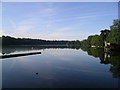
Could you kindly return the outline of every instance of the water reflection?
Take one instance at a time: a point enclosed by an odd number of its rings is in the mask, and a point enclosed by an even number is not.
[[[3,48],[3,53],[8,54],[14,53],[16,52],[38,50],[44,50],[42,54],[40,55],[28,56],[26,57],[10,58],[3,60],[3,86],[4,88],[15,87],[39,87],[37,88],[44,87],[53,87],[51,88],[58,87],[79,87],[77,88],[84,87],[118,87],[117,83],[116,85],[118,78],[120,78],[120,57],[118,52],[104,52],[104,49],[84,48],[79,48],[71,47],[71,49],[65,46],[57,47],[59,46],[54,47],[50,47],[46,46],[47,47],[31,46],[24,46],[16,47],[10,46],[12,47]],[[88,53],[86,55],[85,51],[86,52]],[[95,57],[90,57],[90,56],[94,56]]]
[[[120,52],[114,52],[116,51],[112,52],[104,52],[104,49],[100,49],[99,47],[99,49],[95,48],[80,48],[84,51],[87,51],[87,54],[96,57],[94,58],[99,58],[100,59],[100,63],[103,64],[110,64],[110,72],[112,72],[113,76],[113,78],[120,78],[120,55],[119,54]]]
[[[2,55],[14,53],[23,52],[28,51],[26,52],[30,51],[39,50],[43,50],[44,51],[46,49],[52,48],[56,49],[60,49],[58,48],[63,49],[68,47],[66,46],[31,46],[25,45],[27,46],[23,45],[25,46],[6,46],[2,47],[2,51],[1,49],[0,52]]]
[[[83,48],[81,47],[82,50],[87,52],[88,55],[93,56],[96,58],[99,58],[101,64],[110,64],[110,72],[112,72],[114,78],[120,78],[120,57],[119,52],[114,52],[116,51],[112,52],[104,52],[104,49],[100,48],[99,49],[95,48]],[[2,50],[0,50],[3,55],[5,54],[9,54],[18,52],[22,52],[36,50],[42,50],[44,51],[46,49],[64,49],[69,48],[78,50],[81,48],[77,47],[73,47],[61,46],[18,46],[20,47],[16,46],[8,46],[10,47],[6,46],[8,47],[3,47]]]

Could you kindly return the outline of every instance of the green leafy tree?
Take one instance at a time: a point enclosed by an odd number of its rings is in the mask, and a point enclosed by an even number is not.
[[[97,46],[95,47],[102,46],[103,46],[103,42],[100,36],[99,35],[95,35],[92,37],[91,44],[93,46]]]
[[[116,19],[118,20],[114,20],[113,23],[114,24],[110,26],[110,33],[106,39],[108,42],[116,44],[120,44],[120,20]]]
[[[91,41],[94,36],[88,36],[87,41],[88,46],[91,47]]]
[[[110,33],[110,30],[106,29],[105,30],[101,30],[100,38],[101,40],[102,46],[104,46],[104,44],[106,40],[106,39]]]

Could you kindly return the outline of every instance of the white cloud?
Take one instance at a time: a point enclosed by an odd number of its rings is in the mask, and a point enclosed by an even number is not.
[[[38,19],[34,18],[29,18],[24,20],[20,22],[19,21],[19,25],[34,25],[38,23]]]
[[[92,15],[89,14],[88,15],[80,16],[76,16],[68,18],[67,17],[65,18],[57,19],[50,21],[54,23],[59,22],[68,21],[77,20],[81,19],[79,20],[83,20],[87,19],[87,20],[91,18],[96,18],[97,16],[97,18],[101,16],[108,16],[113,14],[102,14],[98,15],[92,14],[94,15],[90,14]]]
[[[51,33],[43,36],[43,38],[48,39],[60,39],[63,35],[63,33],[53,32],[55,33]]]
[[[49,6],[45,7],[44,6],[39,10],[33,13],[36,13],[34,15],[30,15],[31,17],[42,18],[50,18],[56,15],[57,13],[57,8],[52,6],[53,5],[47,5]],[[50,2],[50,4],[51,4],[51,3]],[[44,7],[44,8],[43,9],[43,7]]]
[[[47,9],[43,9],[42,13],[53,13],[53,9],[51,8],[45,8]]]
[[[0,29],[0,38],[2,35],[2,29]]]
[[[7,35],[7,36],[11,35],[12,31],[11,33],[6,32],[6,30],[5,29],[1,29],[0,32],[1,30],[0,34],[1,33],[0,35]]]
[[[51,26],[53,25],[49,24],[44,26],[47,28],[53,27]]]
[[[10,19],[9,18],[9,22],[13,28],[16,28],[16,25],[14,21]]]
[[[27,36],[24,34],[28,34],[26,33],[31,32],[29,31],[35,28],[35,24],[37,24],[37,20],[33,18],[29,18],[31,19],[22,20],[21,22],[15,23],[13,20],[9,19],[9,22],[12,28],[10,29],[12,30],[8,30],[11,32],[7,32],[5,29],[3,32],[4,35],[11,35],[17,37],[24,37],[24,35]]]
[[[55,31],[67,31],[73,29],[69,27],[62,27],[64,28],[60,28]]]
[[[73,32],[75,33],[65,32],[52,32],[54,33],[44,34],[38,35],[44,39],[55,40],[81,40],[87,37],[87,33],[82,33],[78,32],[80,33]]]
[[[19,33],[20,32],[25,32],[29,30],[29,31],[34,28],[34,26],[22,25],[24,26],[19,26],[15,28],[15,31]]]

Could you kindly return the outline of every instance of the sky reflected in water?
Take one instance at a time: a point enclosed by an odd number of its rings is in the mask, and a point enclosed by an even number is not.
[[[3,80],[3,88],[117,88],[118,86],[118,78],[113,78],[113,77],[110,71],[110,65],[112,64],[101,64],[99,58],[96,58],[87,54],[88,53],[81,50],[82,49],[77,50],[73,49],[69,49],[65,48],[66,49],[47,49],[43,50],[41,54],[25,56],[21,57],[17,57],[4,59],[2,60]]]

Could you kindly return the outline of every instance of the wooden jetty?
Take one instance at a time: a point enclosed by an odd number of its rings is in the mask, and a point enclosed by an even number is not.
[[[1,55],[0,57],[1,59],[8,58],[16,57],[23,56],[32,55],[37,54],[41,54],[41,52],[28,52],[30,53],[25,53],[15,54],[5,55]]]

